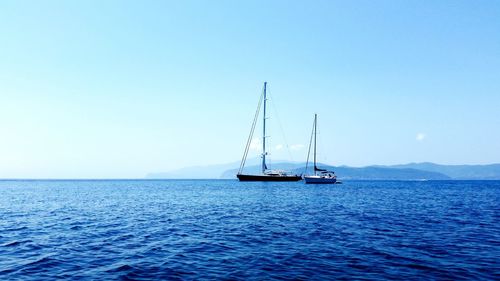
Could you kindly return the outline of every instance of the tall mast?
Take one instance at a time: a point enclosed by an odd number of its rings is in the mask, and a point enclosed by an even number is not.
[[[315,114],[314,125],[314,175],[318,174],[316,172],[317,169],[316,164],[316,143],[317,127],[317,114]]]
[[[263,148],[262,157],[262,173],[264,174],[267,168],[266,165],[266,101],[267,103],[266,92],[267,82],[264,82],[264,91],[263,93],[264,97],[263,106],[264,104],[263,111],[263,130],[262,141],[263,145],[262,150]]]

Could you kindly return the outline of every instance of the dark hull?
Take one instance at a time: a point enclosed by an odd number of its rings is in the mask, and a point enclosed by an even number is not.
[[[270,181],[277,182],[293,182],[301,180],[301,176],[295,175],[250,175],[238,174],[237,177],[240,181],[259,181],[266,182]]]

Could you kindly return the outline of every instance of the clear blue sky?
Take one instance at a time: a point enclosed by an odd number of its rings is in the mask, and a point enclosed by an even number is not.
[[[0,1],[0,178],[131,178],[191,165],[204,165],[238,161],[241,157],[263,82],[269,81],[269,91],[278,114],[271,110],[270,124],[281,122],[294,161],[305,161],[307,146],[314,112],[319,114],[320,144],[320,161],[335,165],[357,166],[428,161],[446,164],[479,164],[500,162],[500,1],[234,1],[4,1]],[[289,159],[288,154],[275,148],[285,143],[278,125],[270,126],[273,159]]]

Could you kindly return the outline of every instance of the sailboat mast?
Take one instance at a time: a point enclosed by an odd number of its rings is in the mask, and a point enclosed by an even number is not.
[[[314,125],[314,172],[315,176],[317,174],[316,171],[317,167],[316,166],[316,144],[317,136],[316,138],[317,132],[317,114],[315,114]]]
[[[263,109],[263,132],[262,141],[263,145],[262,150],[263,148],[262,157],[262,173],[264,174],[267,168],[266,165],[266,101],[267,103],[266,92],[267,82],[264,82],[264,89],[263,96],[264,94]]]

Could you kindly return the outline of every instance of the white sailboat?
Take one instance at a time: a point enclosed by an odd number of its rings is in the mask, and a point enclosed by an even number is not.
[[[317,132],[317,114],[315,114],[313,126],[313,132],[311,136],[311,142],[310,140],[308,155],[306,165],[306,172],[308,167],[310,150],[311,150],[312,138],[314,136],[314,175],[305,175],[304,178],[306,184],[333,184],[337,183],[337,179],[335,174],[333,171],[329,171],[325,169],[321,169],[317,167],[316,158],[316,153],[317,147],[316,143],[317,136],[316,138]]]

